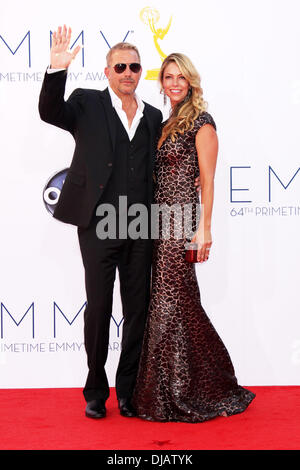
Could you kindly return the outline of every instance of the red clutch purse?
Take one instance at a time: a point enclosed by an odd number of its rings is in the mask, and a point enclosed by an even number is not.
[[[187,262],[194,263],[198,262],[197,259],[197,244],[195,243],[190,243],[186,248],[185,255],[185,259]]]

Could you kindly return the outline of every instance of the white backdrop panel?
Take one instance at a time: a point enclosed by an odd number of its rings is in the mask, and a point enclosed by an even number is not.
[[[85,47],[70,68],[66,96],[76,87],[105,89],[107,83],[103,75],[108,46],[125,39],[137,45],[141,53],[144,73],[138,90],[143,99],[162,109],[167,117],[157,83],[146,79],[147,71],[160,67],[161,61],[153,41],[153,34],[140,17],[141,10],[149,5],[161,15],[155,27],[165,29],[172,16],[170,29],[159,43],[166,54],[176,51],[185,53],[193,60],[201,75],[205,98],[218,127],[220,149],[217,169],[213,229],[213,247],[209,263],[197,267],[203,305],[230,352],[240,383],[246,385],[300,384],[300,330],[299,307],[299,218],[300,214],[299,127],[300,91],[299,26],[300,6],[298,1],[258,0],[247,1],[231,0],[191,1],[186,3],[176,0],[148,4],[140,0],[105,2],[86,1],[78,7],[75,2],[54,0],[50,3],[31,0],[24,2],[12,0],[1,4],[0,32],[1,174],[0,196],[1,206],[0,280],[1,324],[0,353],[0,386],[4,388],[17,387],[82,387],[87,373],[83,336],[84,276],[78,245],[76,228],[54,220],[46,210],[43,200],[43,189],[50,177],[70,165],[75,142],[69,134],[40,121],[37,105],[44,72],[49,62],[50,33],[63,23],[72,26],[74,39]],[[115,291],[107,372],[112,387],[119,355],[122,329],[122,313],[117,280]]]

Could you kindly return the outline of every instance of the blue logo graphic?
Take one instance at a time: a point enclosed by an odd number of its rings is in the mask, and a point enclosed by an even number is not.
[[[60,171],[50,178],[45,187],[43,191],[43,199],[46,209],[53,215],[55,209],[58,202],[63,185],[69,168],[67,168]]]
[[[24,50],[27,42],[28,46],[28,51],[25,53],[28,54],[28,67],[31,68],[32,64],[32,44],[33,40],[31,31],[29,30],[21,40],[17,46],[12,46],[2,34],[0,34],[0,46],[4,45],[14,57],[20,50],[22,55],[22,50]],[[73,42],[70,46],[71,50],[75,45],[75,44],[81,41],[81,64],[84,69],[85,65],[85,47],[86,49],[84,29],[82,30],[73,41]],[[104,34],[102,30],[100,30],[100,34],[102,38],[108,47],[111,48],[111,46],[107,38]],[[129,34],[134,32],[127,29],[127,31],[122,42],[125,42]],[[50,49],[52,44],[52,32],[50,29]]]
[[[3,339],[4,335],[4,312],[13,320],[14,324],[18,327],[22,322],[28,313],[31,312],[32,316],[32,337],[33,339],[35,335],[34,330],[34,302],[33,302],[19,321],[17,321],[1,301],[0,310],[0,319],[1,327],[0,325],[1,333],[1,339]]]
[[[18,45],[15,50],[12,49],[3,37],[4,36],[0,35],[0,38],[12,54],[15,55],[18,50],[25,40],[27,37],[28,41],[28,66],[31,67],[31,48],[30,35],[30,31],[28,31],[25,35],[24,37]]]

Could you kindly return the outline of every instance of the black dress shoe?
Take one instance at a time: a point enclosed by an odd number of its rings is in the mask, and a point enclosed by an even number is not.
[[[106,414],[105,401],[102,399],[94,399],[96,400],[89,401],[86,406],[85,413],[87,417],[96,419],[103,418],[107,415]]]
[[[134,408],[131,404],[131,402],[129,398],[119,398],[118,401],[120,412],[121,415],[125,417],[133,417],[137,416],[136,410]]]

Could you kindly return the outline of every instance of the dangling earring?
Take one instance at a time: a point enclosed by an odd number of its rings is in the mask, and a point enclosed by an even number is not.
[[[160,94],[163,94],[163,103],[165,107],[167,103],[167,97],[165,93],[163,87],[160,91]]]
[[[192,93],[192,87],[189,87],[188,93],[187,94],[184,100],[185,102],[189,101],[190,97],[191,99]]]

